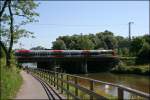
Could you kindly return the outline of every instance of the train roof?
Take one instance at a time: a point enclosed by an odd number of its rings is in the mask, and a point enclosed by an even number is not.
[[[114,50],[15,50],[17,51],[14,51],[19,53],[20,52],[24,53],[31,52],[112,52]]]

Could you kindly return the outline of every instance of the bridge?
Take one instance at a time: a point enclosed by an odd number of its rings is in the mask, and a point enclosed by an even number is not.
[[[33,62],[37,63],[37,68],[41,68],[53,70],[58,70],[65,71],[69,73],[84,73],[100,71],[104,70],[108,70],[108,69],[113,67],[117,64],[118,60],[118,59],[113,50],[16,50],[15,53],[16,58],[19,64],[20,63],[24,63]]]

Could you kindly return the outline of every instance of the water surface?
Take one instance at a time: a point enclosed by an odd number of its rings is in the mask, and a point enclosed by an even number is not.
[[[117,84],[122,85],[138,90],[143,92],[150,93],[150,79],[149,79],[150,77],[148,76],[137,75],[131,74],[114,74],[107,72],[103,73],[105,72],[101,73],[91,73],[87,75],[79,75],[82,76],[87,77],[98,80],[102,81],[109,82]],[[111,89],[111,91],[108,91],[112,93],[109,94],[115,93],[115,95],[117,91],[115,90],[117,89]],[[108,92],[107,89],[104,90],[107,92]]]

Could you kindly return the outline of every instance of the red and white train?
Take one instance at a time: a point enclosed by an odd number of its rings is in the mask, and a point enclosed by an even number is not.
[[[116,56],[114,50],[16,50],[15,52],[15,56],[18,57],[53,57],[51,58],[55,57],[59,58],[60,57],[100,57],[107,56],[112,57]]]

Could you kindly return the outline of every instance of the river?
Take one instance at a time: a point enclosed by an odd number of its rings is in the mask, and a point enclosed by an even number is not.
[[[138,90],[146,93],[150,93],[150,79],[149,79],[150,77],[148,76],[137,75],[131,74],[115,74],[107,72],[103,73],[105,72],[101,73],[92,73],[85,75],[81,75],[83,74],[79,75],[82,76],[98,80],[108,82],[117,84],[122,85]],[[106,90],[104,91],[112,95],[116,96],[117,94],[117,90],[116,88],[112,88],[112,89],[108,91]],[[103,88],[105,87],[100,87]]]

